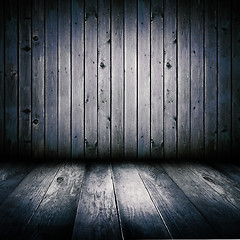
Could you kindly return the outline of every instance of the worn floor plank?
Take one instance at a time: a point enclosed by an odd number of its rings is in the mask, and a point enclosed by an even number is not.
[[[212,163],[210,164],[214,167],[229,178],[236,182],[240,187],[240,167],[233,164],[228,164],[218,163],[214,162],[216,163]]]
[[[24,179],[12,193],[8,197],[0,207],[0,213],[1,211],[0,220],[0,226],[1,238],[6,239],[13,239],[20,235],[23,231],[29,221],[41,202],[53,179],[55,175],[59,168],[59,165],[54,165],[46,164],[41,166],[37,167],[27,175]]]
[[[240,215],[238,209],[232,205],[225,199],[223,198],[217,193],[203,180],[190,170],[183,164],[168,164],[166,163],[162,165],[164,169],[167,173],[175,182],[205,218],[210,225],[219,233],[221,237],[226,238],[239,238],[240,236],[239,221],[240,223]]]
[[[118,222],[117,211],[115,203],[113,187],[111,176],[110,165],[108,164],[90,164],[86,166],[86,171],[83,184],[74,226],[73,235],[73,239],[121,239],[121,236]]]
[[[13,193],[12,192],[23,179],[30,171],[33,167],[32,165],[16,164],[14,166],[11,164],[3,164],[3,162],[0,166],[0,204],[2,204],[9,194]]]
[[[226,176],[215,169],[207,165],[200,163],[187,163],[189,169],[190,169],[200,178],[204,181],[213,189],[218,193],[225,199],[233,205],[239,209],[240,209],[240,186],[236,183],[228,178]]]
[[[134,165],[132,164],[113,164],[113,170],[114,182],[117,200],[123,233],[124,239],[151,238],[170,238],[170,236],[154,205],[145,188],[142,182]]]
[[[147,164],[138,164],[137,168],[142,179],[155,205],[158,209],[162,216],[173,238],[212,238],[216,237],[216,233],[186,196],[166,173],[159,165]]]
[[[56,238],[63,239],[70,239],[72,234],[73,226],[76,212],[85,169],[84,164],[78,163],[65,163],[59,170],[47,192],[44,198],[33,217],[31,219],[28,225],[24,234],[24,239],[52,239]]]

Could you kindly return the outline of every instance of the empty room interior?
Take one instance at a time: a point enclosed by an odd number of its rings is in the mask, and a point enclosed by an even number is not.
[[[0,6],[0,239],[126,239],[240,239],[240,40],[240,9],[238,0],[41,0],[1,0]]]

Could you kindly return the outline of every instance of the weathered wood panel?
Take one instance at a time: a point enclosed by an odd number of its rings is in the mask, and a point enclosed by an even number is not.
[[[190,54],[191,62],[191,89],[190,87],[191,95],[191,127],[190,125],[191,131],[191,158],[202,158],[204,151],[204,134],[203,130],[204,124],[203,115],[204,117],[203,111],[204,97],[203,99],[204,93],[204,79],[203,56],[203,5],[203,1],[192,0],[191,3],[191,49],[191,56]]]
[[[176,143],[177,135],[176,137],[177,129],[177,114],[176,110],[177,104],[176,100],[177,90],[177,63],[176,59],[177,53],[176,54],[177,34],[176,11],[176,0],[165,0],[164,3],[164,95],[163,93],[164,99],[164,156],[167,158],[175,158],[177,153]]]
[[[110,52],[110,45],[111,41],[110,36],[111,35],[110,28],[110,0],[99,0],[98,3],[98,157],[102,159],[103,158],[110,158],[110,122],[111,118],[110,113]]]
[[[42,158],[44,155],[44,127],[45,123],[44,116],[45,111],[44,106],[44,45],[45,38],[44,27],[44,1],[33,0],[32,3],[32,12],[34,13],[32,16],[32,116],[31,114],[32,120],[32,156],[35,158]]]
[[[112,95],[111,100],[111,149],[113,158],[122,158],[124,151],[123,147],[124,147],[123,141],[124,135],[123,133],[124,129],[124,108],[123,110],[124,102],[124,68],[123,70],[124,63],[124,59],[123,50],[124,52],[123,39],[124,35],[123,30],[124,25],[123,24],[123,3],[120,1],[116,1],[112,0],[111,7],[111,70],[112,68],[111,75],[111,91]]]
[[[240,28],[237,2],[217,0],[210,1],[184,0],[149,1],[141,0],[97,0],[85,1],[75,0],[31,1],[27,0],[11,1],[1,1],[0,16],[0,151],[8,156],[28,156],[32,153],[34,158],[72,158],[76,159],[91,158],[180,158],[214,158],[238,153],[240,148],[239,93],[239,38]]]
[[[232,142],[233,156],[237,161],[240,151],[240,97],[240,67],[239,69],[240,63],[240,19],[239,10],[240,12],[239,2],[235,0],[233,0],[232,5],[232,34],[231,38],[232,42],[232,50],[231,55],[232,53],[232,73],[231,71],[232,77]]]
[[[58,85],[57,81],[58,77],[58,50],[56,24],[57,26],[57,0],[47,1],[45,3],[45,156],[48,158],[57,158],[57,147],[58,141],[57,143],[58,129],[58,105],[57,101],[58,91]]]
[[[72,158],[84,158],[84,1],[77,0],[73,0],[72,3],[72,50],[71,48],[72,54]]]
[[[190,78],[191,80],[190,71],[190,26],[190,1],[187,0],[183,1],[179,0],[178,3],[178,48],[178,109],[178,123],[177,121],[178,127],[178,158],[190,158],[190,135],[191,131],[190,124],[190,110],[191,112],[190,105],[190,92],[191,94],[190,85]]]
[[[163,43],[164,39],[163,30],[163,23],[164,19],[163,14],[163,1],[153,0],[151,3],[151,48],[151,111],[151,158],[162,158],[163,156],[163,111],[163,81],[164,77],[163,72],[164,67],[163,58]]]
[[[4,46],[5,48],[4,41],[4,1],[1,1],[0,6],[0,48],[0,53],[1,51],[0,58],[0,155],[1,159],[3,157],[4,149],[4,115],[5,117],[4,110],[4,68]]]
[[[138,3],[138,158],[150,158],[150,107],[151,109],[150,101],[150,2],[146,0],[139,0]]]
[[[220,0],[218,2],[218,150],[219,156],[223,157],[223,156],[227,157],[231,152],[231,3],[221,0]]]
[[[124,150],[126,158],[137,158],[137,0],[125,0],[124,5],[124,45],[125,73],[125,108],[124,131]]]
[[[71,54],[70,47],[71,43],[70,39],[71,23],[71,6],[70,1],[66,0],[58,1],[58,156],[61,158],[71,158],[71,120],[70,122],[71,114]]]
[[[85,158],[97,158],[97,65],[98,67],[97,58],[97,1],[95,0],[85,1],[85,63]]]
[[[217,6],[217,0],[211,1],[206,0],[205,3],[205,63],[204,61],[205,69],[205,156],[208,158],[212,157],[216,157],[217,147],[217,10],[216,12]]]
[[[31,156],[31,41],[32,43],[31,36],[31,1],[27,0],[20,0],[19,3],[19,152],[21,156],[27,156],[27,157]]]
[[[4,58],[5,67],[4,74],[5,78],[4,87],[5,90],[4,95],[4,101],[5,105],[4,108],[5,112],[5,116],[4,137],[5,137],[4,150],[7,156],[13,156],[17,154],[18,146],[18,23],[18,5],[12,0],[5,3],[5,39]]]

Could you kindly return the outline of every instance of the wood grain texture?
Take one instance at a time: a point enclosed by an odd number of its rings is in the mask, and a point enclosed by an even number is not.
[[[229,202],[237,208],[239,209],[240,207],[240,186],[236,183],[235,182],[230,180],[223,174],[211,167],[202,163],[188,163],[188,168],[192,170],[196,175],[204,181],[220,195]]]
[[[151,123],[151,158],[154,159],[162,158],[163,156],[163,121],[163,80],[164,76],[163,71],[164,67],[163,58],[163,43],[164,39],[163,30],[163,20],[164,22],[163,13],[163,1],[155,0],[151,2],[151,64]]]
[[[4,150],[7,156],[12,157],[17,154],[18,150],[18,57],[18,26],[17,22],[18,16],[18,12],[17,5],[14,0],[10,0],[5,6],[4,14],[5,18],[5,48],[4,55],[5,67],[4,71],[5,77],[4,88],[5,90],[4,95],[5,111],[4,116],[5,114],[4,139],[5,143],[4,146]]]
[[[7,198],[1,205],[0,208],[1,214],[0,219],[0,223],[1,237],[6,238],[13,239],[22,234],[28,222],[38,207],[47,191],[55,175],[59,168],[58,164],[55,166],[47,164],[37,167],[27,175],[24,179],[17,187]]]
[[[190,11],[191,7],[190,1],[187,0],[183,2],[178,0],[178,54],[177,52],[178,58],[178,106],[177,104],[178,110],[178,122],[177,120],[178,128],[178,156],[181,160],[181,158],[190,158],[190,135],[191,131],[190,120],[191,111],[190,106],[191,101],[190,100],[190,83],[191,79],[190,72],[190,36],[191,32],[190,19]]]
[[[124,50],[125,67],[124,65],[125,73],[124,77],[125,81],[125,96],[124,129],[124,152],[126,159],[135,159],[137,156],[137,0],[125,0],[124,3]]]
[[[203,70],[204,72],[203,63],[203,12],[204,2],[202,1],[192,0],[191,3],[191,137],[191,157],[195,159],[196,158],[200,159],[203,157],[204,149],[204,134],[203,130],[204,124],[203,113],[204,109],[203,108],[204,100],[203,95],[204,97],[204,75]]]
[[[215,0],[213,1],[205,1],[205,63],[204,61],[205,67],[205,127],[205,154],[206,158],[210,159],[210,157],[216,158],[217,148],[217,26],[217,10],[216,12],[217,5],[217,1]]]
[[[200,178],[189,169],[187,164],[168,164],[166,163],[162,165],[164,169],[167,173],[195,206],[198,210],[204,217],[207,221],[220,236],[222,238],[235,238],[240,236],[240,232],[238,227],[238,223],[240,220],[240,215],[238,209],[231,204],[224,198],[211,188],[204,180]]]
[[[57,100],[58,92],[58,49],[57,31],[56,26],[58,21],[57,14],[57,0],[47,1],[45,3],[45,156],[48,158],[53,158],[53,159],[57,157],[58,133],[58,98]]]
[[[164,157],[168,159],[175,158],[177,153],[176,144],[177,135],[176,137],[177,121],[177,114],[176,110],[177,104],[176,100],[177,90],[177,67],[176,56],[177,52],[176,51],[177,33],[176,24],[177,26],[176,19],[176,0],[169,0],[171,1],[166,0],[164,3],[164,144]]]
[[[70,45],[71,47],[70,39],[71,17],[71,5],[70,1],[66,0],[58,1],[58,60],[59,58],[58,65],[58,158],[69,159],[71,156],[71,61]]]
[[[30,220],[23,235],[23,238],[28,239],[40,239],[53,238],[70,239],[72,235],[73,226],[78,203],[83,177],[84,175],[85,165],[81,163],[76,163],[64,163],[60,168],[53,180],[44,197],[36,211]]]
[[[32,165],[20,164],[22,163],[18,164],[15,163],[14,166],[11,164],[1,163],[0,168],[0,206],[8,196],[9,195],[12,193],[17,186],[30,171],[33,167]]]
[[[111,69],[110,62],[110,46],[111,42],[110,19],[110,0],[99,0],[98,5],[98,158],[103,159],[110,158],[110,130],[111,126],[110,99],[110,67]]]
[[[231,5],[224,1],[220,0],[218,2],[218,153],[221,158],[228,156],[231,152],[231,34],[231,20],[230,16],[231,12]]]
[[[113,165],[113,178],[115,187],[117,203],[119,208],[119,212],[124,239],[151,238],[171,238],[160,216],[156,210],[154,205],[143,184],[134,165],[132,164],[119,164],[117,163]]]
[[[85,1],[85,158],[97,158],[97,130],[98,132],[97,125],[97,70],[98,66],[97,61],[97,1],[95,0]]]
[[[231,71],[232,77],[232,148],[233,152],[232,155],[235,160],[239,159],[238,158],[238,155],[240,151],[240,107],[239,109],[240,103],[240,71],[239,67],[240,63],[240,21],[239,10],[240,10],[238,2],[234,0],[232,2],[232,24],[231,28],[232,32],[231,41],[232,39],[232,67]]]
[[[72,115],[72,158],[75,159],[84,158],[84,20],[84,1],[77,0],[73,0],[72,3],[72,49],[71,47],[72,55]]]
[[[219,163],[213,162],[215,163],[211,163],[212,166],[225,175],[230,179],[237,183],[240,187],[240,168],[239,166],[234,164],[229,164]]]
[[[188,198],[185,195],[173,181],[159,165],[142,164],[138,164],[137,168],[148,192],[155,205],[161,214],[173,238],[212,238],[216,237],[216,233],[210,226]]]
[[[4,40],[4,1],[1,1],[0,6],[0,46],[0,50],[2,54],[0,54],[0,154],[1,158],[3,158],[4,150],[4,130],[5,126],[4,122],[5,114],[4,109],[5,105],[4,100],[4,48],[5,50]]]
[[[150,45],[150,2],[146,0],[139,0],[138,3],[138,158],[150,158],[150,135],[151,137],[150,128],[150,111],[151,107],[150,102]]]
[[[111,101],[111,149],[113,158],[119,158],[123,157],[124,151],[124,133],[124,108],[123,110],[124,102],[124,68],[123,70],[124,62],[124,56],[123,37],[124,39],[123,30],[123,13],[124,11],[123,6],[123,2],[117,1],[112,0],[111,7],[111,70],[112,68],[111,75],[111,90],[112,94]]]
[[[34,158],[71,158],[75,159],[112,158],[128,159],[143,158],[147,159],[174,158],[185,159],[191,158],[211,160],[232,155],[236,161],[240,147],[239,99],[239,24],[238,3],[234,0],[229,1],[217,0],[210,1],[204,0],[123,0],[119,1],[111,0],[65,0],[57,1],[3,0],[1,4],[0,27],[0,152],[7,157],[12,158],[20,153],[22,158],[29,156],[31,151]]]
[[[44,32],[44,2],[35,0],[32,3],[32,12],[35,13],[32,17],[32,100],[32,115],[31,113],[32,121],[32,156],[35,158],[40,158],[44,157],[44,127],[45,123],[44,120],[45,116],[44,101],[44,43],[45,39]]]
[[[21,156],[27,157],[31,157],[31,41],[31,1],[27,0],[20,0],[19,3],[19,152]]]
[[[112,181],[111,176],[111,170],[109,164],[90,164],[86,166],[86,170],[84,178],[83,186],[80,197],[74,227],[72,240],[73,239],[121,239],[116,206],[115,201]]]

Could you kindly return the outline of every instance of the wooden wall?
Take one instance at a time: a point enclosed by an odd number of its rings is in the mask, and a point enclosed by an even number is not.
[[[238,1],[212,0],[121,0],[53,0],[49,1],[31,0],[7,0],[0,2],[0,152],[8,156],[63,158],[151,158],[214,158],[217,154],[228,157],[239,152],[240,142],[240,12]]]

